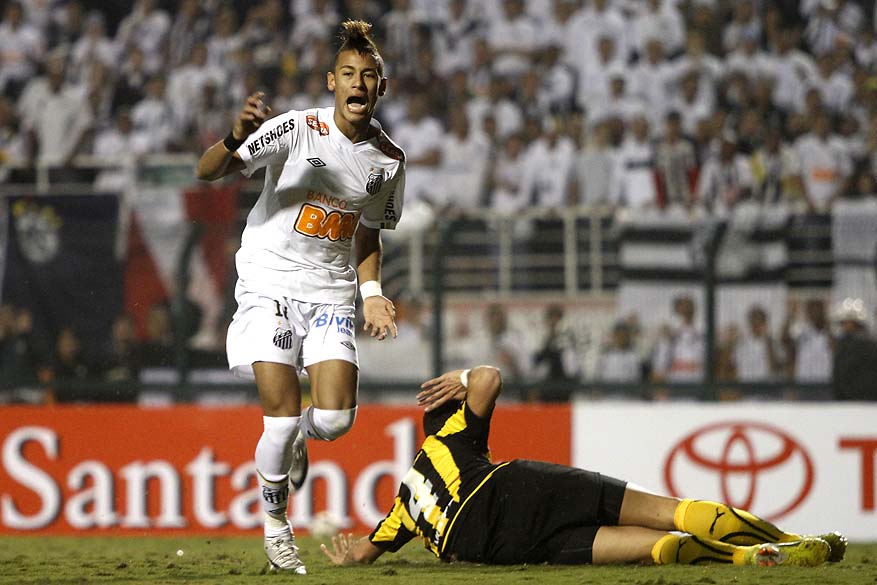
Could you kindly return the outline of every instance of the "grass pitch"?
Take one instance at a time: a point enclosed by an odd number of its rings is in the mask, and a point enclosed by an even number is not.
[[[413,542],[399,553],[385,555],[373,566],[333,568],[319,550],[319,541],[303,536],[297,540],[310,574],[306,576],[266,573],[266,564],[259,537],[234,538],[56,537],[0,537],[0,583],[20,585],[37,584],[177,584],[182,583],[229,584],[284,583],[290,580],[322,585],[406,584],[525,584],[529,585],[550,584],[703,585],[732,583],[736,585],[877,585],[877,543],[852,545],[844,562],[810,569],[791,567],[757,568],[719,565],[653,567],[649,566],[577,567],[526,566],[496,567],[459,563],[443,564]]]

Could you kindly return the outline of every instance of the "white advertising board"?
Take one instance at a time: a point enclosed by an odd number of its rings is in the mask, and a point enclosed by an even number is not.
[[[572,449],[573,465],[630,481],[651,491],[688,498],[718,500],[750,510],[777,523],[783,530],[815,534],[837,529],[857,541],[877,541],[877,505],[875,501],[875,460],[877,456],[877,404],[853,403],[782,403],[746,402],[729,404],[600,402],[577,401],[573,407]]]

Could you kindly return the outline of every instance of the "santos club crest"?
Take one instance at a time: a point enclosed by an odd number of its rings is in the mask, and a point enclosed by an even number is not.
[[[38,264],[42,264],[50,261],[55,258],[59,250],[61,237],[60,230],[63,222],[55,210],[49,205],[42,206],[31,200],[19,200],[12,205],[12,212],[16,234],[21,251],[28,261]]]
[[[383,169],[373,170],[370,173],[366,185],[366,190],[369,194],[374,195],[380,191],[384,182]]]

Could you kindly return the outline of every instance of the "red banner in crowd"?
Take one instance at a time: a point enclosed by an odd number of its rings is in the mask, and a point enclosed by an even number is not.
[[[237,533],[262,527],[252,454],[261,431],[261,413],[257,407],[207,409],[191,405],[156,410],[124,406],[3,407],[0,411],[0,535],[27,532],[54,533],[172,533],[176,534]],[[418,409],[401,407],[361,406],[352,432],[333,443],[309,442],[311,465],[310,479],[293,503],[293,524],[305,529],[319,512],[329,511],[344,528],[365,533],[389,508],[401,477],[408,468],[423,438]],[[546,406],[499,406],[494,416],[490,445],[495,462],[520,457],[569,464],[571,460],[570,405]]]

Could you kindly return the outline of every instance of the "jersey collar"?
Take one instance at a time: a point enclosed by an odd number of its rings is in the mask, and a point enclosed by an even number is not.
[[[324,121],[327,125],[329,129],[329,137],[334,143],[343,148],[358,151],[373,146],[376,142],[377,137],[382,131],[382,126],[376,119],[372,118],[370,122],[371,126],[377,129],[377,134],[371,138],[357,143],[354,143],[343,134],[334,122],[334,116],[335,106],[324,108],[324,115],[320,115],[320,121]]]

